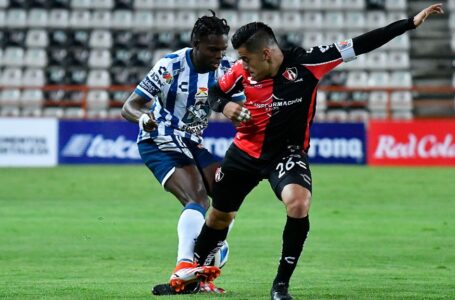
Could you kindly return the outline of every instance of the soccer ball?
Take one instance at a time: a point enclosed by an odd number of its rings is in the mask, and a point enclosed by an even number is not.
[[[215,266],[221,269],[226,263],[228,259],[229,255],[229,246],[226,240],[224,243],[222,247],[218,250],[214,257],[213,264]]]

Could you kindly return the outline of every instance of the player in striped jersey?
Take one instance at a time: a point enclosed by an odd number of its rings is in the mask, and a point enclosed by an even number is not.
[[[204,223],[204,217],[209,205],[208,197],[219,163],[202,145],[202,132],[207,127],[210,110],[207,100],[209,87],[230,68],[232,62],[223,54],[227,48],[229,27],[225,19],[218,18],[212,10],[213,16],[203,16],[196,21],[191,36],[192,48],[184,48],[170,54],[159,60],[126,101],[122,110],[123,117],[130,121],[139,123],[138,148],[144,162],[165,189],[173,194],[184,207],[179,219],[177,228],[179,241],[178,246],[177,265],[168,284],[157,285],[153,290],[154,294],[162,295],[189,292],[189,287],[184,292],[179,277],[174,273],[193,266],[193,255],[194,243]],[[210,281],[212,269],[208,266],[200,268],[201,275],[207,278],[203,291],[223,292],[221,288],[216,288]],[[232,101],[241,101],[245,98],[242,93],[232,97]],[[193,291],[199,290],[197,285]]]

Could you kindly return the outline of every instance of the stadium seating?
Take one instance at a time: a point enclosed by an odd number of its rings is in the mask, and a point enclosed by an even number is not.
[[[20,106],[24,109],[22,110],[27,109],[27,114],[31,114],[32,115],[36,113],[37,110],[38,112],[43,105],[44,103],[44,95],[42,91],[43,90],[36,89],[38,90],[33,90],[29,89],[31,90],[24,90],[21,95],[20,100]]]
[[[106,89],[111,85],[136,85],[158,60],[174,49],[190,46],[190,34],[195,20],[209,9],[215,9],[218,15],[226,19],[231,27],[230,37],[238,27],[246,23],[259,20],[268,24],[275,30],[283,47],[300,46],[307,48],[328,44],[357,36],[366,31],[407,16],[408,3],[404,0],[387,0],[383,9],[369,10],[365,0],[124,0],[20,0],[14,1],[0,0],[0,92],[3,98],[12,96],[14,103],[21,102],[16,106],[0,105],[1,115],[53,116],[69,118],[88,117],[119,117],[119,108],[111,104],[123,101],[131,90],[111,92]],[[333,74],[324,79],[322,85],[344,85],[355,88],[387,86],[400,87],[412,87],[409,35],[401,35],[379,50],[359,57],[355,61],[339,66]],[[334,109],[326,104],[334,99],[353,101],[381,98],[367,90],[360,93],[324,93],[319,98],[317,119],[346,120],[364,120],[369,112],[365,109]],[[87,93],[88,109],[87,114],[79,107],[56,107],[63,101],[78,102],[85,93],[61,89],[39,90],[45,85],[86,85],[92,90]],[[412,111],[412,94],[391,93],[391,108],[398,110]],[[451,47],[455,52],[455,14],[449,14],[449,26],[452,30]],[[455,0],[448,0],[448,8],[455,11]],[[232,58],[238,55],[230,47],[227,52]]]
[[[29,48],[45,48],[49,45],[49,40],[47,31],[40,29],[34,29],[36,30],[30,29],[27,33],[25,41],[25,46]]]
[[[45,107],[43,110],[42,116],[46,117],[63,118],[65,114],[65,112],[64,108],[58,107]]]
[[[400,91],[396,92],[393,92],[390,99],[391,103],[391,107],[393,111],[411,111],[413,107],[412,102],[412,96],[411,92],[405,91]]]
[[[325,120],[329,122],[344,122],[348,121],[349,117],[348,119],[349,116],[347,111],[342,109],[336,109],[332,110],[328,110],[326,113]]]
[[[299,0],[281,0],[280,5],[281,10],[299,10],[302,8],[301,3],[303,1]]]
[[[28,86],[29,87],[43,87],[46,81],[44,71],[41,69],[29,68],[24,71],[22,80],[23,80],[24,85]]]
[[[31,9],[29,12],[27,22],[27,26],[30,28],[46,28],[48,24],[48,11],[44,9],[40,8],[35,8],[37,9]]]
[[[347,87],[363,87],[368,86],[368,73],[364,71],[353,71],[351,72],[350,72],[347,79],[346,84]]]
[[[348,120],[352,122],[366,122],[369,120],[370,116],[369,111],[366,109],[355,109],[348,112]]]
[[[384,71],[376,71],[370,73],[368,79],[368,84],[366,84],[370,87],[388,87],[390,84],[390,75],[388,72]]]
[[[407,1],[405,0],[386,0],[385,3],[385,8],[388,10],[398,10],[405,11],[407,8]]]
[[[83,109],[79,107],[69,107],[65,109],[63,113],[64,114],[63,117],[67,119],[79,119],[83,118],[85,114]]]
[[[0,85],[4,86],[5,87],[11,87],[9,86],[19,87],[23,85],[22,82],[22,69],[20,68],[5,68],[2,73],[0,79]]]
[[[4,89],[1,93],[0,98],[0,102],[3,108],[17,108],[20,106],[21,90],[17,88],[13,89]]]
[[[366,26],[366,22],[365,15],[363,12],[359,11],[355,11],[351,12],[347,12],[345,16],[345,26],[350,29],[353,30],[363,30]]]
[[[87,106],[88,110],[106,110],[109,106],[109,95],[107,91],[101,90],[93,90],[88,92],[87,97]]]

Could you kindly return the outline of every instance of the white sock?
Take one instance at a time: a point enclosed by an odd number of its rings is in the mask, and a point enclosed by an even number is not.
[[[206,210],[198,204],[194,203],[191,203],[186,205],[180,216],[177,229],[178,233],[178,239],[179,241],[178,246],[177,263],[181,261],[185,261],[192,262],[194,257],[194,247],[196,238],[199,236],[200,232],[205,221],[205,214]]]

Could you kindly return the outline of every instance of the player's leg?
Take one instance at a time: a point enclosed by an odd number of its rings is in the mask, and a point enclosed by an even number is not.
[[[244,163],[238,161],[232,151],[228,151],[219,172],[218,176],[215,176],[215,182],[213,190],[212,208],[198,238],[194,249],[195,265],[191,272],[197,275],[201,268],[208,267],[206,262],[210,261],[221,246],[227,235],[229,225],[247,194],[257,185],[261,178],[256,174],[260,173],[255,169],[251,170],[246,168]],[[206,281],[206,277],[214,275],[218,276],[219,274],[204,274],[195,280]],[[195,275],[182,283],[185,284],[193,282]],[[209,282],[215,278],[209,278]]]
[[[213,197],[213,186],[216,180],[220,180],[223,175],[222,174],[220,164],[219,162],[213,163],[206,163],[214,160],[213,155],[204,148],[200,147],[198,144],[197,147],[194,151],[195,155],[195,159],[197,163],[203,177],[207,192],[209,196]],[[230,222],[228,233],[231,231],[236,219],[232,219]]]
[[[192,154],[183,140],[177,137],[160,137],[152,141],[144,141],[139,144],[140,153],[145,163],[154,174],[167,191],[171,192],[184,206],[184,208],[179,218],[178,229],[179,244],[176,270],[174,270],[171,280],[174,275],[175,271],[187,268],[193,266],[193,256],[194,242],[199,233],[204,222],[205,213],[209,205],[207,193],[202,177],[197,167]]]
[[[219,271],[217,267],[201,266],[195,266],[193,262],[194,248],[195,241],[201,230],[204,220],[205,211],[208,206],[208,199],[201,175],[194,165],[190,172],[188,166],[176,170],[165,186],[170,191],[178,197],[187,196],[187,203],[179,219],[178,226],[179,245],[178,250],[178,263],[170,279],[170,284],[173,289],[177,291],[181,291],[185,290],[187,284],[198,281],[211,281],[219,275]],[[197,199],[204,199],[204,202],[198,202]],[[183,202],[182,198],[178,198]],[[196,201],[189,200],[196,199]]]
[[[258,184],[261,179],[259,175],[260,166],[251,161],[249,158],[234,146],[231,146],[226,155],[222,165],[215,175],[215,182],[213,190],[212,208],[207,216],[206,221],[196,242],[195,249],[195,260],[199,265],[207,264],[213,257],[227,236],[228,228],[247,194]]]
[[[212,196],[211,192],[215,181],[215,175],[220,165],[219,161],[206,149],[200,144],[198,144],[189,140],[186,140],[190,150],[192,153],[196,162],[198,168],[202,176],[205,187],[208,194]],[[221,294],[225,293],[225,290],[221,288],[216,286],[212,281],[200,281],[200,288],[199,292]],[[232,229],[233,221],[229,227],[229,231]],[[214,260],[211,261],[213,262],[208,265],[214,265],[218,267],[217,265],[213,264]],[[192,249],[192,253],[194,253],[194,249]]]
[[[184,262],[193,263],[193,258],[194,242],[200,231],[205,220],[205,214],[209,206],[209,201],[201,175],[195,165],[189,165],[174,169],[176,170],[166,183],[165,188],[175,196],[185,206],[180,215],[177,228],[179,242],[178,246],[177,263]]]
[[[281,160],[274,164],[274,168],[270,175],[270,182],[276,194],[282,201],[286,208],[287,214],[287,220],[283,232],[282,238],[283,240],[281,257],[278,268],[277,273],[272,285],[271,295],[272,299],[292,299],[288,292],[289,282],[297,264],[303,249],[304,243],[307,237],[310,227],[308,214],[311,200],[311,174],[306,154],[293,153],[284,156]]]

